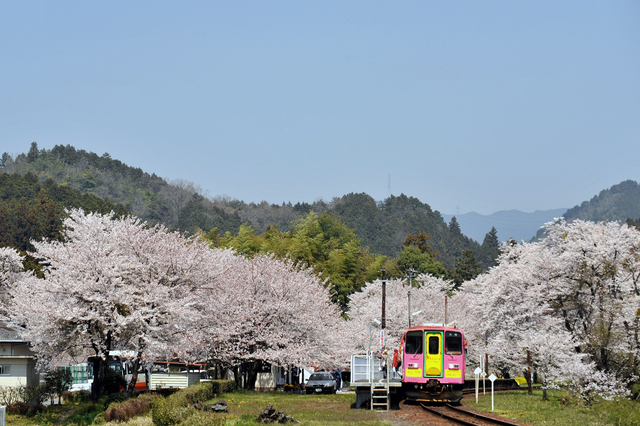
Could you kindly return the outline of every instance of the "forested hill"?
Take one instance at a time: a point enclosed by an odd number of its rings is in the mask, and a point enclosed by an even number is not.
[[[640,218],[640,185],[636,182],[632,180],[627,180],[602,191],[590,200],[583,203],[568,210],[563,216],[568,221],[579,219],[593,221],[618,221],[623,223],[629,219],[635,219]]]
[[[59,145],[50,150],[38,149],[37,143],[33,142],[27,154],[21,154],[13,158],[5,152],[0,162],[0,171],[19,174],[33,173],[41,181],[51,179],[57,183],[67,185],[84,193],[90,193],[100,198],[120,204],[133,214],[153,224],[162,223],[170,228],[193,233],[198,228],[206,230],[216,227],[221,231],[235,232],[242,222],[236,213],[223,210],[202,196],[200,188],[191,183],[183,181],[168,182],[164,179],[153,174],[149,174],[138,168],[130,167],[106,153],[100,156],[94,153],[76,149],[69,145],[65,146]]]
[[[61,238],[60,232],[65,208],[81,208],[87,212],[97,212],[105,214],[112,211],[117,215],[123,215],[127,214],[126,210],[121,206],[89,194],[84,194],[77,190],[64,185],[59,185],[49,178],[41,183],[34,174],[28,172],[25,176],[14,174],[0,173],[0,247],[14,247],[24,253],[33,251],[33,247],[30,242],[31,239],[39,240],[43,238],[57,240]],[[27,265],[35,269],[35,261],[31,258],[27,258]]]
[[[422,232],[430,236],[428,243],[438,252],[436,259],[442,262],[448,269],[452,268],[455,259],[461,256],[463,249],[469,249],[475,253],[476,257],[480,260],[484,258],[480,244],[463,235],[454,217],[448,226],[438,211],[433,211],[430,206],[413,197],[409,197],[403,194],[399,196],[391,196],[382,202],[377,204],[369,195],[362,193],[357,195],[352,193],[333,200],[331,204],[331,210],[335,216],[345,223],[348,227],[357,229],[358,236],[363,239],[365,245],[369,246],[372,252],[384,254],[395,257],[400,253],[402,243],[407,236]]]
[[[288,231],[292,223],[312,210],[318,214],[331,213],[350,228],[356,228],[358,236],[371,252],[394,257],[399,255],[405,237],[421,232],[430,236],[429,243],[439,255],[435,257],[449,269],[453,269],[455,259],[461,256],[463,249],[471,249],[486,268],[493,262],[478,243],[462,235],[456,219],[447,224],[439,213],[417,199],[403,195],[390,197],[379,204],[367,194],[349,194],[328,202],[320,200],[313,203],[282,204],[250,203],[224,198],[209,199],[203,196],[201,189],[192,183],[181,181],[168,182],[164,179],[129,166],[105,154],[99,155],[72,147],[59,145],[50,150],[40,149],[34,141],[27,154],[21,154],[13,158],[5,152],[0,163],[0,171],[22,175],[32,173],[42,182],[47,179],[122,205],[130,212],[151,223],[163,223],[170,228],[190,233],[199,229],[207,232],[216,227],[221,235],[227,232],[235,234],[242,223],[249,222],[259,234],[265,232],[270,225],[275,225],[282,231]]]

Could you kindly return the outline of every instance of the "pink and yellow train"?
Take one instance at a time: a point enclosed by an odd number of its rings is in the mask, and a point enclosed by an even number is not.
[[[402,387],[404,395],[407,399],[419,401],[450,402],[456,403],[462,400],[465,375],[466,353],[467,344],[462,330],[441,324],[424,324],[407,329],[401,341],[402,363]]]

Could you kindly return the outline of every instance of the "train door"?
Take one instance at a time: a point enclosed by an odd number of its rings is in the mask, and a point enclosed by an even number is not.
[[[424,366],[425,364],[425,372],[424,377],[442,377],[443,368],[442,339],[442,331],[425,331],[425,343],[426,349]]]
[[[404,372],[403,379],[404,382],[414,382],[418,383],[422,381],[424,360],[424,344],[423,342],[424,334],[422,330],[415,331],[407,331],[405,338],[405,344],[402,363]]]

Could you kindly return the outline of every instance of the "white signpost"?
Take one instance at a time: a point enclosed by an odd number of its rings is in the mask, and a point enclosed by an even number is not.
[[[478,403],[479,384],[479,376],[482,370],[478,367],[474,370],[475,378],[475,385],[476,403]]]
[[[486,387],[485,385],[486,381],[485,379],[487,375],[486,376],[485,369],[486,367],[484,363],[484,360],[481,356],[480,359],[479,368],[481,369],[480,376],[482,377],[483,381],[483,395],[486,395]]]
[[[492,411],[494,411],[494,381],[495,381],[497,377],[493,374],[492,373],[489,377],[489,379],[491,382],[491,397],[492,407]]]

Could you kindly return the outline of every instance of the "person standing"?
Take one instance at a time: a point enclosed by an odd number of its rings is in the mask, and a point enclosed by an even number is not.
[[[388,351],[389,350],[385,349],[382,351],[381,358],[381,369],[383,373],[383,378],[385,379],[387,378],[388,364]]]
[[[400,354],[398,350],[399,349],[394,349],[393,362],[392,361],[393,373],[393,377],[395,380],[396,376],[401,376],[401,375],[398,370],[399,366],[400,368],[401,362]]]
[[[341,369],[340,371],[339,367],[336,371],[336,382],[337,390],[341,389],[342,381]]]

